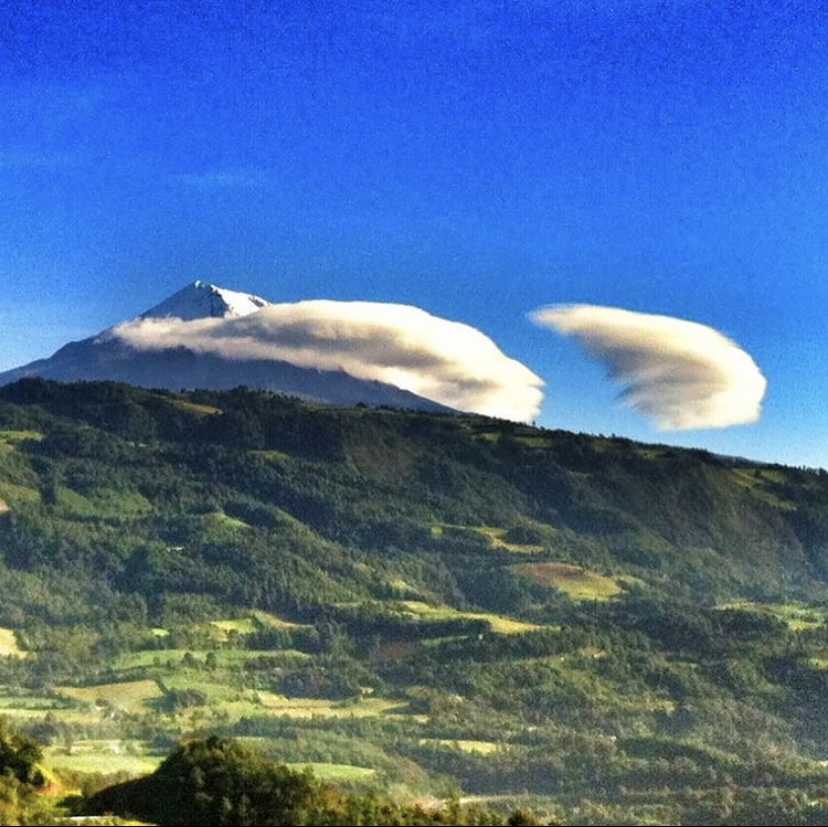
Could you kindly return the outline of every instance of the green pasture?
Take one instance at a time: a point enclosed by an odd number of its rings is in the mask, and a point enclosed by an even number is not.
[[[210,405],[197,403],[181,399],[173,399],[174,406],[180,409],[200,415],[212,415],[222,413],[221,409]]]
[[[459,619],[485,620],[493,632],[503,634],[517,634],[537,630],[544,627],[534,624],[516,620],[509,617],[488,613],[461,611],[444,605],[436,606],[419,601],[400,601],[398,605],[402,606],[407,614],[419,618],[442,620]]]
[[[17,442],[23,440],[35,440],[39,441],[44,438],[44,434],[36,430],[25,430],[5,429],[0,431],[0,440],[8,442]]]
[[[255,633],[263,628],[272,629],[296,629],[310,624],[301,624],[285,620],[274,614],[262,611],[253,611],[249,616],[232,619],[223,619],[211,621],[209,625],[220,632],[226,637],[231,633],[242,635]]]
[[[39,694],[32,692],[24,692],[14,689],[0,687],[0,714],[23,714],[42,715],[51,711],[64,708],[67,704],[55,695]]]
[[[86,725],[98,723],[101,719],[101,710],[69,695],[46,691],[41,694],[22,692],[15,689],[0,687],[0,716],[22,724],[27,724],[38,721],[51,720],[62,723]]]
[[[428,739],[424,738],[419,741],[420,744],[434,744],[439,746],[457,750],[461,752],[475,753],[487,755],[502,751],[506,748],[504,745],[492,741],[464,739]]]
[[[39,502],[41,498],[37,489],[21,485],[6,481],[0,481],[0,499],[4,500],[8,507],[13,507],[15,503],[30,503]]]
[[[257,622],[266,627],[271,628],[309,628],[311,624],[303,624],[285,620],[277,615],[272,613],[257,610],[252,612],[252,616]]]
[[[738,467],[731,469],[730,473],[733,480],[742,487],[750,490],[752,494],[772,506],[779,509],[792,510],[796,508],[795,504],[781,498],[764,487],[768,482],[778,481],[781,477],[765,470],[759,471],[753,468]]]
[[[474,530],[489,538],[494,547],[516,553],[535,554],[545,550],[545,546],[534,544],[521,544],[509,542],[502,538],[508,533],[506,528],[479,527]]]
[[[163,685],[168,690],[196,690],[204,694],[209,705],[223,704],[246,697],[244,690],[222,681],[220,677],[212,680],[210,674],[202,670],[177,670],[163,677]]]
[[[55,692],[60,695],[90,705],[104,706],[128,712],[136,712],[145,711],[148,703],[163,697],[163,692],[155,680],[139,680],[141,681],[118,682],[86,687],[75,687],[67,686],[55,688]]]
[[[152,509],[152,504],[139,492],[110,488],[103,486],[87,496],[65,486],[59,486],[57,492],[57,502],[60,508],[67,514],[81,517],[93,515],[109,517],[137,516],[149,513]]]
[[[0,627],[0,656],[8,656],[25,657],[29,654],[21,649],[18,644],[16,634],[14,630],[7,628]],[[0,511],[2,511],[2,501],[0,501]]]
[[[542,434],[539,434],[527,432],[527,433],[520,434],[515,437],[516,441],[525,446],[537,449],[547,449],[551,447],[553,443],[549,437]]]
[[[268,460],[290,460],[291,458],[290,454],[274,449],[269,449],[265,450],[251,450],[249,454]]]
[[[579,566],[555,561],[546,562],[532,562],[517,564],[511,567],[513,571],[533,579],[542,584],[555,587],[566,593],[571,599],[579,601],[602,601],[612,599],[625,589],[618,579],[602,575]]]
[[[303,718],[316,716],[331,717],[377,717],[399,712],[402,707],[398,700],[370,696],[355,700],[337,701],[307,698],[290,698],[276,693],[258,692],[257,696],[262,707],[274,713]]]
[[[792,631],[803,631],[817,628],[825,625],[826,615],[821,608],[798,602],[767,604],[762,604],[749,601],[737,601],[723,604],[717,608],[750,612],[758,614],[770,615],[784,622]]]
[[[194,649],[173,648],[169,649],[151,649],[122,653],[112,660],[112,667],[119,672],[127,672],[139,669],[156,669],[174,672],[181,669],[184,674],[188,674],[187,670],[199,669],[203,676],[204,669],[241,668],[246,661],[264,658],[268,658],[283,664],[308,660],[313,656],[296,650],[250,650],[234,648],[220,649]]]
[[[259,627],[256,622],[252,617],[246,617],[235,619],[210,621],[209,626],[219,632],[222,640],[228,640],[231,634],[242,635],[251,634],[257,631]]]
[[[463,525],[438,525],[431,525],[431,534],[435,537],[441,537],[447,529],[461,529],[478,534],[486,538],[493,548],[500,549],[516,553],[536,554],[545,550],[545,546],[534,544],[523,544],[510,542],[504,539],[509,529],[502,527]]]
[[[207,519],[218,527],[228,529],[237,530],[250,528],[249,524],[242,520],[228,515],[223,512],[216,512],[209,515]]]
[[[20,712],[31,712],[42,714],[64,706],[59,699],[42,695],[17,694],[12,692],[0,694],[0,714],[6,715],[9,711]]]
[[[285,765],[294,770],[310,769],[315,777],[328,781],[359,782],[372,780],[378,773],[375,769],[344,764],[317,762],[307,763],[289,763]]]
[[[131,776],[145,775],[154,772],[165,756],[147,752],[145,743],[139,740],[119,739],[91,739],[74,741],[69,744],[54,744],[44,748],[44,763],[53,770],[68,770],[85,773],[109,775],[115,773],[125,773]]]

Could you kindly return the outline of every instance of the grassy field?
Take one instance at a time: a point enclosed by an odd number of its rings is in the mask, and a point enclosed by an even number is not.
[[[70,770],[74,772],[107,774],[124,773],[133,776],[148,774],[156,769],[165,756],[144,752],[145,744],[137,740],[103,739],[76,740],[69,744],[57,744],[47,747],[44,751],[44,761],[53,771]]]
[[[399,716],[404,708],[397,700],[373,697],[365,697],[359,700],[337,701],[303,698],[289,698],[275,693],[260,692],[256,693],[260,705],[272,713],[301,718],[307,718],[316,716],[333,718],[356,717]]]
[[[0,481],[0,496],[6,504],[7,509],[11,507],[16,502],[31,503],[40,501],[40,493],[36,489],[5,481]]]
[[[540,583],[553,586],[564,592],[573,600],[608,600],[623,592],[623,587],[617,579],[608,577],[571,564],[550,561],[517,564],[512,567],[513,571],[532,578]]]
[[[172,402],[177,408],[200,415],[209,415],[221,413],[221,409],[210,405],[197,403],[182,399],[176,399]]]
[[[544,546],[535,544],[521,544],[509,542],[504,539],[508,529],[502,528],[476,528],[478,532],[489,538],[494,547],[506,550],[515,553],[532,554],[544,551]]]
[[[145,710],[148,702],[162,697],[163,693],[156,680],[142,680],[138,681],[109,683],[88,687],[56,687],[55,692],[61,695],[92,706],[104,706],[127,712],[137,712]]]
[[[310,769],[317,778],[333,781],[351,782],[370,781],[378,774],[375,769],[342,764],[315,762],[308,763],[288,763],[287,766],[295,770]]]
[[[826,618],[825,612],[818,608],[795,602],[780,604],[760,604],[749,601],[738,601],[720,605],[719,609],[739,610],[761,614],[770,615],[782,621],[793,631],[801,631],[819,628],[824,625]]]
[[[36,430],[23,430],[5,429],[0,431],[0,440],[10,442],[17,442],[23,440],[35,440],[39,441],[44,438],[44,434]]]
[[[11,629],[0,627],[0,656],[8,656],[24,657],[28,654],[19,647],[17,640],[16,633]],[[2,505],[4,505],[0,500],[0,511],[3,510]]]
[[[212,664],[211,668],[238,668],[243,666],[245,661],[266,658],[282,663],[302,661],[312,658],[309,654],[293,650],[210,649],[206,650],[171,648],[169,649],[153,649],[124,653],[113,660],[113,667],[120,672],[128,672],[140,669],[151,669],[174,670],[178,667],[188,665],[192,668],[198,668]]]
[[[421,739],[420,744],[435,744],[444,747],[455,749],[462,752],[477,753],[487,755],[498,752],[500,750],[505,749],[503,745],[492,741],[460,739],[459,740],[443,739]]]
[[[484,620],[489,624],[492,631],[501,634],[517,634],[529,631],[533,631],[544,627],[495,614],[460,611],[449,606],[435,606],[419,601],[401,601],[400,604],[408,614],[415,617],[442,620],[464,618],[462,619]]]

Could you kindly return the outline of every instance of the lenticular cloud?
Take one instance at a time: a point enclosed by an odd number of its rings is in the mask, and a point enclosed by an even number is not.
[[[243,317],[183,319],[172,317],[135,319],[110,329],[106,333],[138,349],[155,350],[184,347],[196,352],[216,354],[229,359],[269,359],[285,361],[304,367],[344,371],[357,378],[387,383],[457,409],[519,421],[526,421],[537,415],[543,396],[543,381],[520,362],[508,357],[485,334],[468,325],[435,317],[414,306],[382,303],[317,300],[286,304],[272,304]]]
[[[588,305],[557,305],[538,309],[529,315],[535,322],[576,338],[590,356],[601,361],[607,366],[610,377],[626,386],[621,395],[623,401],[641,413],[654,418],[659,428],[670,430],[725,427],[757,420],[767,383],[751,356],[723,334],[705,325],[672,317],[635,312],[617,308]]]

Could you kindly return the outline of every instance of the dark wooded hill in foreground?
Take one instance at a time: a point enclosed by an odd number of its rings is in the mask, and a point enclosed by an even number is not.
[[[372,767],[385,785],[420,793],[451,789],[482,796],[535,795],[546,815],[565,823],[754,823],[757,807],[777,818],[805,819],[828,792],[828,776],[819,761],[828,756],[828,636],[825,621],[828,569],[828,474],[657,445],[545,429],[475,416],[384,409],[324,407],[249,389],[176,393],[101,382],[65,384],[30,378],[0,389],[0,626],[14,630],[31,659],[6,659],[0,681],[29,689],[128,680],[123,653],[189,648],[190,664],[239,689],[356,703],[384,698],[397,703],[394,716],[321,722],[286,720],[271,712],[199,723],[196,734],[258,738],[283,760],[334,762]],[[172,683],[160,657],[139,676],[159,682],[158,727],[177,709],[209,708],[210,691]],[[198,625],[252,616],[281,619],[217,644],[204,637]],[[221,661],[228,647],[247,653],[243,675]],[[168,747],[184,731],[169,718]]]

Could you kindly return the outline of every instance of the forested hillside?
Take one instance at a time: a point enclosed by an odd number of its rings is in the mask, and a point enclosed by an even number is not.
[[[0,675],[11,725],[43,745],[46,763],[65,778],[104,778],[79,766],[83,746],[107,740],[157,766],[183,737],[214,735],[242,739],[273,759],[332,773],[338,766],[349,788],[377,788],[409,800],[477,795],[491,808],[529,807],[541,820],[565,823],[733,823],[815,823],[828,789],[828,630],[828,474],[620,439],[554,431],[475,416],[382,409],[324,407],[247,389],[179,394],[112,384],[24,380],[0,389],[0,630],[9,637]]]

